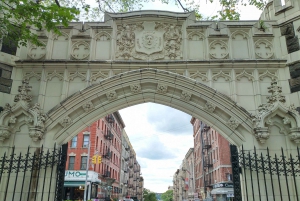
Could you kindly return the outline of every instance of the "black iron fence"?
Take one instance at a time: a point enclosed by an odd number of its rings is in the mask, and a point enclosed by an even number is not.
[[[43,146],[32,151],[33,150],[29,146],[26,153],[15,153],[15,148],[12,148],[12,152],[10,155],[4,154],[0,159],[0,198],[4,201],[41,201],[39,200],[48,201],[61,201],[62,197],[64,181],[65,168],[67,151],[67,143],[58,149],[54,144],[54,149],[48,150],[50,149],[45,150]]]
[[[244,150],[243,147],[239,154],[235,146],[231,145],[231,157],[233,177],[235,201],[242,201],[243,196],[245,201],[260,200],[273,201],[277,200],[284,201],[299,201],[300,173],[300,151],[298,147],[294,152],[294,155],[290,154],[288,156],[282,148],[280,153],[270,154],[271,151],[267,148],[266,150],[256,150],[256,147],[252,150]],[[242,181],[240,181],[240,174],[242,174]]]

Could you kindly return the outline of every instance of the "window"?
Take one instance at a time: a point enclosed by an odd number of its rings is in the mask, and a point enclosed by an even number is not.
[[[81,159],[81,164],[80,169],[82,170],[86,170],[87,164],[87,156],[82,156]]]
[[[84,147],[88,148],[89,144],[89,135],[83,135],[83,146],[81,147]]]
[[[77,136],[75,136],[71,141],[71,148],[75,148],[77,145]]]
[[[75,156],[69,156],[69,162],[68,169],[70,170],[74,170],[75,158]]]

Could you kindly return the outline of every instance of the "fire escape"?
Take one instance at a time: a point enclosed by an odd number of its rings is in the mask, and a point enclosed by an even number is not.
[[[203,128],[201,130],[201,135],[202,153],[203,172],[203,180],[205,192],[206,194],[206,190],[209,186],[210,189],[212,186],[212,177],[210,171],[213,167],[213,164],[211,158],[210,150],[212,146],[211,147],[211,142],[209,136],[210,127],[204,124]]]

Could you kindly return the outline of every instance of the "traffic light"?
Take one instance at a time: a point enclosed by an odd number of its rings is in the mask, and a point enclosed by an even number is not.
[[[98,162],[97,160],[98,164],[101,164],[102,160],[102,157],[100,156],[98,156]]]
[[[92,163],[95,164],[97,163],[97,156],[95,154],[92,158]]]

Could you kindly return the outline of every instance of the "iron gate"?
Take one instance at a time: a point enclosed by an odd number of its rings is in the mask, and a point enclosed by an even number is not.
[[[265,150],[256,150],[256,147],[252,150],[246,150],[242,149],[239,154],[236,146],[232,145],[230,147],[234,189],[234,201],[242,201],[242,197],[247,201],[257,200],[262,201],[280,201],[299,201],[299,194],[298,194],[300,170],[300,151],[298,147],[296,151],[296,156],[291,156],[293,155],[286,156],[283,149],[281,147],[281,153],[275,154],[271,156],[268,148]],[[242,181],[239,179],[242,178]]]
[[[42,147],[38,148],[32,153],[29,146],[26,153],[15,153],[15,147],[12,148],[12,154],[8,155],[4,154],[0,159],[0,193],[3,201],[51,201],[61,201],[62,199],[66,159],[67,153],[67,144],[63,144],[58,150],[55,144],[52,150],[46,150]],[[53,186],[55,190],[53,194]]]

